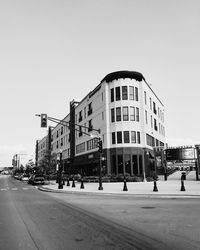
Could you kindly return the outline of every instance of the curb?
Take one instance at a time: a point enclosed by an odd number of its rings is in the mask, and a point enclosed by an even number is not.
[[[143,193],[139,194],[127,193],[106,193],[99,191],[88,191],[82,192],[78,191],[58,190],[48,188],[41,186],[43,187],[37,187],[37,189],[44,192],[59,193],[70,194],[89,195],[102,195],[106,196],[110,195],[115,196],[125,196],[123,197],[131,196],[129,197],[135,196],[139,197],[158,198],[200,198],[200,195],[196,194],[173,194],[168,193],[164,194],[160,193],[153,193],[153,190],[152,193]]]

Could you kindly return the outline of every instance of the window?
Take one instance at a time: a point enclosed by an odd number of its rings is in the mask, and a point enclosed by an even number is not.
[[[117,87],[115,88],[116,92],[116,101],[120,100],[121,99],[120,96],[120,87]]]
[[[157,114],[156,105],[154,101],[153,103],[153,110],[154,114]]]
[[[148,146],[150,146],[154,147],[155,145],[155,141],[154,137],[150,136],[152,135],[146,134],[146,142]]]
[[[104,120],[104,112],[102,112],[102,120]]]
[[[144,91],[144,96],[145,104],[147,104],[147,98],[146,91]]]
[[[79,122],[83,121],[82,120],[82,111],[80,111],[79,114]]]
[[[138,93],[138,89],[139,88],[135,87],[135,100],[138,101],[139,100]]]
[[[129,131],[124,131],[124,143],[129,143],[130,142],[129,135]]]
[[[92,103],[89,103],[88,106],[88,117],[91,113],[92,115]]]
[[[95,139],[90,139],[92,140],[87,141],[87,150],[91,150],[95,148],[97,148],[97,138],[93,138]]]
[[[151,114],[151,128],[153,128],[153,118]]]
[[[139,121],[139,108],[136,107],[136,121]]]
[[[77,154],[85,151],[85,143],[86,142],[82,143],[76,146],[76,152]]]
[[[82,135],[82,128],[83,127],[79,126],[79,137],[83,136]]]
[[[86,118],[86,106],[84,109],[84,118]]]
[[[128,107],[126,106],[124,107],[123,108],[123,121],[128,121],[129,120]]]
[[[63,133],[63,127],[61,127],[61,136]]]
[[[129,98],[130,100],[134,100],[134,87],[133,86],[129,86]]]
[[[152,101],[150,96],[150,108],[152,111]]]
[[[112,132],[112,144],[116,144],[115,133],[116,132]]]
[[[130,107],[130,121],[135,121],[135,107]]]
[[[92,131],[93,127],[92,124],[92,120],[89,120],[88,126],[89,128],[88,127],[88,132]]]
[[[157,123],[156,119],[154,119],[154,129],[157,131],[158,130]]]
[[[111,92],[111,102],[114,102],[114,88],[112,88],[110,94]]]
[[[148,124],[147,111],[145,109],[145,116],[146,124]]]
[[[121,107],[117,107],[116,110],[116,121],[121,121]]]
[[[112,108],[111,111],[111,122],[115,122],[115,117],[114,108]]]
[[[103,91],[102,93],[102,103],[103,101]]]
[[[136,143],[136,132],[135,131],[131,131],[131,143]]]
[[[122,86],[122,100],[127,100],[128,99],[128,95],[127,86]]]
[[[118,174],[123,174],[124,173],[123,166],[123,155],[117,155],[118,169]]]
[[[63,138],[61,138],[61,146],[63,146]]]
[[[122,133],[123,132],[119,131],[117,133],[117,142],[118,144],[122,143]]]
[[[137,143],[140,144],[141,143],[140,136],[140,132],[138,130],[137,135]]]

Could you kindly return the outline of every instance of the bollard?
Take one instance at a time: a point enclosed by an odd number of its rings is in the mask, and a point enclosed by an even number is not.
[[[70,186],[70,182],[68,177],[67,180],[67,186]]]
[[[154,185],[153,192],[157,192],[158,190],[156,180],[154,180]]]
[[[74,176],[73,178],[72,185],[73,189],[75,186]]]
[[[83,177],[82,179],[81,177],[81,184],[80,189],[84,189]]]
[[[184,184],[184,180],[181,180],[181,190],[179,191],[186,191],[185,188]]]
[[[61,180],[59,180],[58,187],[58,189],[63,189],[63,185]]]
[[[123,191],[128,191],[126,182],[126,178],[124,176],[124,184]]]

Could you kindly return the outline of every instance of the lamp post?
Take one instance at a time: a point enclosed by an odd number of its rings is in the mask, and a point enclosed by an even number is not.
[[[143,152],[142,157],[143,155],[142,159],[143,158],[142,162],[143,174],[143,182],[146,182],[146,175],[145,171],[146,173],[145,168],[145,148],[143,148]],[[147,151],[147,153],[148,153],[148,152]]]
[[[200,160],[200,145],[195,145],[196,151],[197,160],[195,165],[197,166],[195,166],[196,172],[196,180],[199,180],[199,174]]]
[[[63,189],[63,177],[62,179],[63,175],[62,160],[62,152],[60,149],[59,157],[58,170],[57,174],[58,172],[58,189]]]

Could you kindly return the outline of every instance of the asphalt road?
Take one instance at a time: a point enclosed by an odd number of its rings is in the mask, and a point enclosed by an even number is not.
[[[37,188],[6,176],[0,176],[0,249],[4,250],[21,249],[40,249],[57,250],[101,249],[193,249],[200,249],[200,234],[199,230],[200,226],[199,211],[200,199],[154,199],[146,197],[102,195],[70,194],[48,193],[37,190]]]

